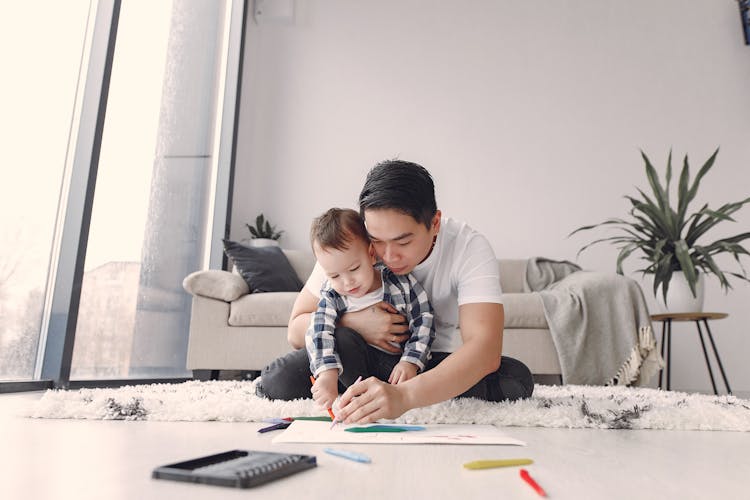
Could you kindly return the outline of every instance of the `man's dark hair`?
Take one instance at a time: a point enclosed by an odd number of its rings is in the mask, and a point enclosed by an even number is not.
[[[369,172],[359,197],[360,215],[364,218],[365,211],[369,209],[393,209],[409,215],[419,223],[423,224],[429,229],[437,208],[432,177],[424,167],[415,163],[399,160],[387,160],[377,164]]]
[[[359,239],[367,243],[370,241],[363,221],[360,215],[356,211],[351,209],[331,208],[320,216],[314,219],[311,226],[310,237],[313,252],[316,242],[321,249],[327,249],[332,248],[338,250],[347,250],[352,242]]]

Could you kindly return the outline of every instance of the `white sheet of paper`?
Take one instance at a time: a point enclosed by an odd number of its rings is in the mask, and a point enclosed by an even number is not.
[[[510,437],[504,434],[497,428],[491,425],[469,425],[440,424],[424,425],[425,430],[400,432],[378,432],[364,433],[346,432],[347,425],[337,424],[332,430],[330,422],[295,420],[284,432],[273,438],[272,443],[348,443],[371,444],[442,444],[483,445],[489,444],[526,446],[525,442]]]

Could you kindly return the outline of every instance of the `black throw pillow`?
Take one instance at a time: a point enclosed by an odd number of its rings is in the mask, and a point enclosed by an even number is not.
[[[223,240],[225,253],[232,261],[248,285],[251,293],[267,292],[300,291],[303,285],[290,263],[280,248],[275,246],[249,248],[231,240]]]

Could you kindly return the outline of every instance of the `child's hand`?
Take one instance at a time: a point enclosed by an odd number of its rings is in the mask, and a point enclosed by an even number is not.
[[[400,361],[394,368],[391,373],[388,382],[395,385],[408,380],[415,377],[417,373],[417,366],[409,362],[404,361]]]
[[[311,389],[313,400],[320,406],[325,409],[331,408],[338,395],[338,369],[331,369],[320,373]]]

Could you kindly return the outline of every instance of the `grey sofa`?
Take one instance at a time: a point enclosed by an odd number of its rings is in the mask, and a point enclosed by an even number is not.
[[[191,370],[260,370],[274,359],[292,350],[286,339],[288,321],[297,292],[248,293],[250,289],[240,275],[226,271],[208,270],[194,272],[185,278],[182,286],[193,296],[187,360],[187,368]],[[560,375],[561,371],[556,350],[546,322],[541,299],[537,293],[523,293],[526,265],[526,259],[499,259],[505,314],[503,354],[523,361],[535,375]],[[314,265],[314,258],[310,252],[283,250],[302,282],[306,281]]]

